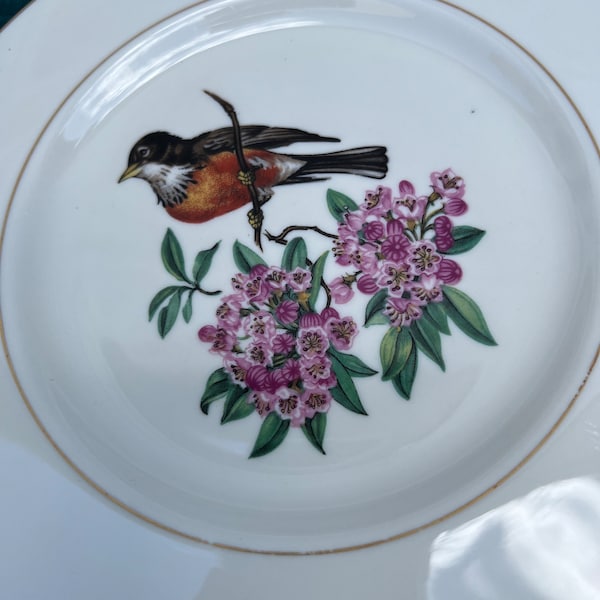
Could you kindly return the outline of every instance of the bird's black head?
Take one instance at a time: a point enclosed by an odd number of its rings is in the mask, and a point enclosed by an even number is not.
[[[157,166],[173,166],[185,162],[184,155],[187,149],[185,141],[178,137],[166,132],[156,132],[145,135],[132,147],[129,155],[127,168],[120,177],[119,183],[132,177],[137,177],[148,180],[150,175],[154,173]]]

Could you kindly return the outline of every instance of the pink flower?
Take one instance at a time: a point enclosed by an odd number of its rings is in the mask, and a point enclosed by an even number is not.
[[[462,278],[462,270],[459,264],[452,260],[445,258],[441,260],[437,274],[438,278],[445,283],[451,285],[457,284]]]
[[[273,351],[278,354],[282,354],[286,355],[293,349],[295,342],[295,338],[291,335],[287,333],[283,333],[275,336],[272,343]]]
[[[453,225],[451,220],[446,216],[443,215],[436,218],[434,222],[434,228],[436,236],[445,236],[450,234],[452,230]]]
[[[406,180],[402,180],[399,184],[399,191],[401,196],[403,197],[409,195],[413,195],[415,194],[415,190],[414,185],[410,182]]]
[[[384,261],[380,266],[379,274],[377,278],[377,283],[380,288],[387,288],[390,295],[397,296],[402,296],[408,283],[412,281],[413,275],[411,274],[409,266],[405,263],[397,263],[389,261]]]
[[[321,315],[313,312],[310,312],[303,315],[300,319],[299,325],[301,329],[313,328],[322,326],[323,322]]]
[[[460,198],[464,197],[465,187],[463,179],[455,174],[451,169],[447,169],[441,172],[433,172],[430,176],[430,180],[433,188],[441,197],[449,199],[454,198]]]
[[[334,240],[334,245],[332,251],[335,258],[335,262],[343,266],[347,266],[351,264],[351,260],[350,255],[354,251],[355,247],[355,243],[350,241],[339,239]]]
[[[451,234],[452,228],[453,227],[452,222],[448,217],[443,215],[434,220],[435,242],[437,249],[441,252],[447,252],[454,244],[454,240]]]
[[[350,317],[343,317],[345,318],[338,319],[332,318],[328,320],[325,326],[331,344],[338,350],[348,350],[352,345],[354,339],[358,333],[358,329],[355,321]]]
[[[381,216],[387,213],[392,207],[392,192],[391,188],[379,186],[376,191],[367,191],[364,203],[361,205],[361,209],[370,214]]]
[[[329,347],[329,342],[327,334],[322,327],[312,327],[305,329],[300,328],[296,342],[296,349],[301,358],[312,358],[316,356],[323,356]]]
[[[427,197],[423,196],[417,197],[413,195],[407,195],[402,197],[394,199],[394,206],[393,211],[395,215],[404,219],[409,220],[416,221],[420,220],[423,216],[428,202]]]
[[[373,241],[378,240],[382,238],[385,232],[385,228],[383,224],[379,221],[370,221],[364,224],[363,230],[363,234],[366,240]]]
[[[411,246],[410,242],[404,233],[403,226],[401,222],[397,220],[393,220],[387,223],[387,232],[388,236],[381,246],[381,252],[385,258],[394,262],[398,263],[404,260],[408,254]]]
[[[408,326],[414,321],[419,319],[422,315],[422,309],[413,301],[409,299],[394,297],[389,297],[383,312],[389,319],[392,325],[399,327]]]
[[[271,364],[271,362],[273,355],[273,351],[268,342],[263,340],[256,339],[246,348],[245,355],[248,360],[253,364],[266,366]]]
[[[287,387],[288,382],[282,369],[276,369],[269,372],[266,381],[266,390],[272,393],[277,392],[278,388]]]
[[[198,332],[198,337],[202,342],[211,343],[216,339],[217,328],[211,325],[206,325],[201,328]]]
[[[230,331],[236,331],[240,325],[240,311],[241,305],[236,296],[231,295],[222,298],[222,304],[217,308],[216,313],[218,325]]]
[[[344,217],[345,222],[348,227],[351,231],[355,233],[359,231],[363,226],[364,219],[358,210],[353,212],[347,213]]]
[[[414,297],[418,304],[422,306],[432,302],[440,302],[443,298],[438,278],[434,275],[422,275],[420,280],[414,283],[411,290]]]
[[[366,273],[371,274],[377,269],[378,260],[375,247],[370,245],[364,245],[357,248],[350,256],[351,263],[356,269],[361,270]]]
[[[276,316],[279,321],[284,325],[292,323],[296,321],[298,317],[298,313],[299,307],[298,303],[290,300],[283,300],[277,307],[275,311]]]
[[[268,311],[260,310],[249,314],[242,319],[242,325],[246,333],[256,339],[271,340],[276,331],[276,323],[273,317]]]
[[[303,292],[307,290],[311,285],[312,275],[308,270],[297,267],[295,270],[288,274],[288,282],[294,291],[299,292]]]
[[[247,300],[251,302],[264,302],[270,294],[270,290],[268,285],[264,280],[262,275],[258,275],[254,277],[250,277],[245,286],[245,292]]]
[[[239,293],[243,292],[245,288],[248,278],[247,276],[241,273],[237,273],[231,280],[232,286],[235,291]]]
[[[428,275],[437,272],[441,259],[441,255],[437,254],[435,245],[430,240],[423,240],[412,244],[408,262],[412,273],[416,275]]]
[[[380,289],[375,279],[370,275],[363,275],[358,279],[357,286],[359,290],[363,293],[368,295],[372,295],[376,293]]]
[[[454,216],[459,216],[463,214],[468,210],[468,206],[466,202],[460,198],[453,198],[448,200],[444,206],[444,212],[449,215]]]
[[[351,228],[345,224],[340,224],[338,227],[338,238],[345,242],[349,242],[354,243],[357,238],[356,231]]]
[[[257,264],[251,268],[249,275],[249,279],[260,277],[262,280],[270,269],[267,266],[262,264]]]
[[[303,381],[305,385],[309,382],[317,384],[322,380],[327,380],[331,373],[331,360],[326,356],[318,356],[308,359],[300,359],[300,365]]]
[[[343,304],[348,302],[353,298],[354,294],[351,283],[347,283],[342,277],[336,277],[329,285],[331,294],[334,301],[339,304]]]
[[[225,371],[229,374],[232,380],[237,384],[241,386],[245,385],[246,376],[249,368],[251,367],[251,363],[244,358],[230,353],[225,356],[223,363]]]
[[[217,328],[210,352],[224,355],[232,351],[237,340],[231,333],[223,328]]]
[[[454,240],[450,234],[446,236],[435,236],[435,244],[438,250],[443,253],[448,252],[452,248],[454,244]]]
[[[284,388],[278,391],[276,401],[274,407],[275,410],[283,420],[289,420],[292,426],[297,427],[301,426],[305,420],[305,416],[303,413],[303,403],[301,397],[301,393],[289,388]]]
[[[263,391],[267,389],[267,383],[269,372],[265,366],[261,365],[252,365],[247,370],[245,377],[245,385],[252,390],[259,391]]]
[[[286,362],[280,370],[282,378],[284,379],[287,384],[291,384],[295,382],[301,378],[301,374],[300,365],[297,360],[290,359],[286,361]]]
[[[254,391],[249,394],[248,401],[250,404],[254,404],[256,412],[258,413],[261,418],[265,418],[268,414],[272,412],[277,399],[277,397],[271,393],[265,392],[264,391],[258,392]]]
[[[287,283],[287,276],[286,272],[282,269],[275,267],[271,267],[264,275],[264,280],[270,290],[285,290]]]
[[[322,323],[326,323],[328,319],[333,318],[339,318],[339,314],[337,310],[335,308],[331,307],[326,307],[321,313],[321,317]]]
[[[302,395],[302,399],[304,406],[304,410],[306,418],[313,418],[316,413],[319,412],[323,413],[328,411],[332,400],[332,396],[329,390],[316,387],[307,386]]]

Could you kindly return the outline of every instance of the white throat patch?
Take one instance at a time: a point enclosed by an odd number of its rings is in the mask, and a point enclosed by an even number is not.
[[[139,177],[149,182],[159,201],[164,206],[172,207],[181,204],[187,197],[187,187],[193,181],[192,174],[194,170],[191,164],[183,165],[176,165],[170,166],[157,163],[149,163],[144,165],[138,176]]]

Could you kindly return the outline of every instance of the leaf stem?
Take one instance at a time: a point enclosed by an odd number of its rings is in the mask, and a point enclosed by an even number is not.
[[[214,296],[222,293],[222,290],[210,291],[205,290],[197,284],[193,287],[184,286],[186,287],[184,288],[191,290],[191,292],[197,291],[201,293],[202,294],[209,296]]]

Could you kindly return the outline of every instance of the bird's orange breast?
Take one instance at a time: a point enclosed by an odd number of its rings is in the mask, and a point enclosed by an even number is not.
[[[201,223],[225,214],[251,202],[251,197],[248,188],[239,181],[238,176],[240,169],[235,153],[225,152],[212,156],[205,167],[196,171],[192,174],[193,180],[186,189],[187,197],[180,205],[165,208],[173,218],[190,223]],[[260,159],[264,166],[255,171],[255,187],[270,187],[280,182],[279,171],[275,154],[261,150],[244,150],[245,160]]]

